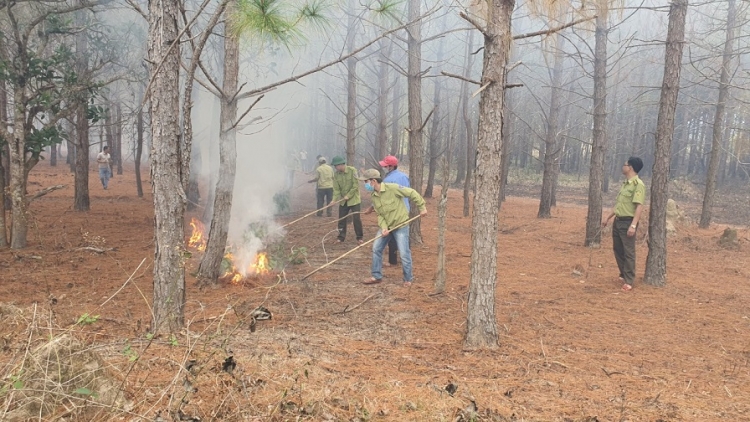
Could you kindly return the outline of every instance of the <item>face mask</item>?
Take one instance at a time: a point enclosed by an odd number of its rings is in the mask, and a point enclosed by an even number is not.
[[[364,184],[366,191],[370,192],[374,192],[374,187],[368,182]]]

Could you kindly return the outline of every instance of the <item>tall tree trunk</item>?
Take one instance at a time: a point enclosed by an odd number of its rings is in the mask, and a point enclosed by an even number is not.
[[[49,163],[51,167],[56,167],[57,165],[57,144],[54,144],[50,146],[50,156]]]
[[[214,284],[220,276],[221,264],[226,249],[236,173],[236,129],[234,125],[237,115],[237,102],[233,94],[237,92],[238,86],[239,64],[239,38],[235,35],[227,35],[224,40],[224,70],[222,91],[225,95],[221,99],[219,159],[219,173],[214,195],[213,212],[206,250],[198,271],[198,277],[201,284]]]
[[[423,119],[422,114],[421,89],[421,39],[420,0],[408,0],[408,20],[412,23],[407,26],[407,52],[408,56],[407,65],[408,115],[409,122],[408,139],[409,175],[411,187],[418,192],[422,192],[424,167]],[[418,219],[410,224],[410,237],[412,241],[421,244],[422,240],[420,220]],[[412,202],[411,207],[411,217],[416,216],[419,212],[418,207]]]
[[[0,150],[0,238],[0,249],[9,246],[6,225],[6,200],[7,202],[6,191],[8,180],[6,176],[8,154],[9,152],[7,149],[9,143],[5,143]],[[0,121],[3,131],[7,131],[8,115],[8,102],[6,86],[5,82],[0,82]],[[1,43],[0,48],[5,48]]]
[[[143,197],[143,190],[141,174],[141,164],[144,139],[144,125],[143,110],[137,108],[136,123],[136,139],[134,163],[135,169],[134,167],[136,181],[137,195],[139,198]],[[142,102],[143,95],[141,95],[141,100],[138,102]]]
[[[356,156],[356,114],[357,80],[356,69],[358,59],[353,56],[346,59],[347,75],[347,102],[346,125],[346,156],[347,164],[356,168],[355,158]],[[355,48],[357,20],[355,10],[356,4],[356,0],[349,0],[348,7],[348,14],[347,37],[346,41],[348,53],[352,53]]]
[[[504,118],[504,86],[506,79],[506,69],[512,41],[511,34],[511,17],[514,6],[514,0],[500,0],[487,4],[487,25],[485,29],[484,43],[485,47],[481,82],[482,86],[489,84],[481,94],[477,142],[476,191],[473,208],[471,274],[467,304],[467,328],[464,346],[468,348],[496,348],[498,341],[495,308],[495,292],[497,281],[497,258],[499,195],[501,176],[502,129]]]
[[[380,43],[380,63],[378,71],[378,82],[377,115],[376,143],[375,148],[375,158],[379,160],[388,155],[388,131],[387,122],[388,118],[387,113],[389,86],[389,82],[390,55],[393,43],[391,40],[383,38]]]
[[[735,17],[736,13],[735,0],[728,0],[728,9],[726,39],[722,60],[722,65],[720,75],[718,99],[714,117],[712,147],[706,180],[706,185],[699,225],[700,228],[708,228],[711,222],[712,216],[712,211],[719,168],[719,159],[721,155],[721,151],[726,105],[729,92],[729,83],[731,82],[730,67],[733,57],[733,46],[736,29]]]
[[[433,194],[434,181],[439,157],[441,153],[442,146],[440,141],[441,137],[440,128],[440,124],[442,120],[441,111],[441,107],[440,100],[442,83],[439,77],[435,77],[434,95],[433,102],[434,107],[433,111],[430,134],[429,135],[429,156],[428,175],[426,187],[424,193],[424,198],[432,198]],[[437,59],[439,63],[443,59]],[[444,150],[442,153],[447,153]],[[440,56],[440,52],[437,54]]]
[[[26,247],[28,227],[27,203],[25,199],[26,190],[25,167],[26,146],[25,107],[26,101],[24,95],[24,87],[14,87],[14,106],[13,121],[14,127],[13,138],[9,140],[10,148],[10,177],[9,188],[11,199],[11,249],[21,249]]]
[[[75,173],[75,165],[76,147],[76,143],[70,140],[66,141],[67,148],[66,163],[69,167],[71,173]]]
[[[544,169],[540,202],[538,213],[538,218],[551,218],[551,210],[553,195],[553,191],[555,180],[555,174],[559,165],[560,153],[560,149],[558,140],[559,124],[559,116],[562,85],[564,51],[563,48],[564,39],[559,31],[556,37],[557,41],[555,46],[554,61],[554,68],[552,74],[549,112],[547,116],[547,130],[545,140]]]
[[[115,112],[114,132],[115,140],[116,156],[112,158],[114,158],[114,163],[116,167],[117,172],[118,176],[123,174],[122,145],[122,115],[121,106],[119,102],[114,104]]]
[[[74,209],[77,211],[90,211],[89,182],[89,122],[87,118],[86,104],[84,103],[79,105],[76,111],[75,129],[76,135],[75,177],[74,180]]]
[[[394,72],[393,95],[392,99],[391,126],[391,145],[389,151],[389,153],[401,159],[400,143],[401,135],[400,117],[401,83],[399,83],[399,73]]]
[[[601,227],[603,203],[602,198],[602,188],[604,176],[604,161],[606,146],[607,89],[606,85],[607,65],[608,5],[608,0],[598,0],[597,5],[597,11],[595,41],[594,73],[593,114],[592,148],[590,159],[588,195],[588,206],[584,246],[595,248],[601,244]]]
[[[463,194],[463,216],[468,218],[470,207],[470,195],[472,186],[474,179],[473,172],[476,165],[476,155],[474,145],[474,123],[471,117],[471,112],[469,102],[469,90],[467,81],[463,81],[461,87],[461,104],[464,126],[466,133],[466,173],[464,181]],[[467,48],[465,58],[464,77],[468,79],[471,75],[471,69],[473,66],[473,43],[474,31],[468,31],[468,35]]]
[[[87,102],[85,99],[77,105],[75,113],[76,149],[75,164],[74,187],[74,210],[79,211],[90,211],[89,184],[89,123],[87,113]],[[75,43],[76,53],[76,69],[79,74],[84,74],[88,68],[88,54],[85,53],[88,48],[87,36],[85,31],[80,31],[76,36]],[[85,26],[86,17],[84,11],[78,11],[75,16],[76,24],[81,27]]]
[[[171,47],[178,37],[178,0],[173,0],[149,1],[149,29],[148,52],[152,81],[150,93],[152,144],[150,160],[151,165],[152,194],[154,203],[155,223],[154,294],[152,331],[176,333],[184,326],[185,287],[185,269],[183,264],[185,255],[184,229],[185,195],[182,185],[179,113],[179,76],[180,65],[179,47]]]
[[[662,286],[666,284],[667,263],[666,226],[666,219],[671,143],[674,130],[674,120],[679,88],[685,24],[688,4],[688,0],[673,0],[670,7],[668,31],[666,45],[664,74],[658,116],[650,203],[649,226],[649,248],[644,279],[644,283],[655,286]]]

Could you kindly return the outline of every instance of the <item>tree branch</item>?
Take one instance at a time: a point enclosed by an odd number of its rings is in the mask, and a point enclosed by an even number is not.
[[[458,75],[450,73],[444,71],[440,71],[442,75],[458,79],[467,82],[478,85],[482,84],[478,81],[463,77],[463,76]]]
[[[557,27],[539,31],[518,35],[513,37],[513,40],[523,39],[538,36],[545,35],[549,35],[567,28],[578,24],[583,22],[595,19],[597,17],[596,15],[591,17],[583,18],[571,22]]]
[[[483,34],[487,39],[488,35],[484,27],[478,22],[463,12],[459,12],[459,16],[467,21]]]
[[[55,185],[43,189],[39,191],[32,195],[27,195],[26,200],[27,204],[36,199],[56,190],[62,189],[68,186],[66,185]]]
[[[252,109],[264,96],[265,95],[260,95],[247,109],[232,126],[230,129],[234,129]]]

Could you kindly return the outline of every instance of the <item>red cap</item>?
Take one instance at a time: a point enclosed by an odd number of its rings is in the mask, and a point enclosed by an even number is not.
[[[398,160],[395,156],[389,155],[379,162],[380,165],[384,167],[389,166],[397,166],[398,164]]]

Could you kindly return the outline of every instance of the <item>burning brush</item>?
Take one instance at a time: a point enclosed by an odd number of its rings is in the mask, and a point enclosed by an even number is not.
[[[233,284],[238,284],[244,279],[250,276],[262,276],[269,273],[270,267],[267,255],[265,252],[258,253],[250,262],[248,265],[243,265],[238,262],[233,253],[227,252],[222,261],[222,266],[223,274],[220,278],[228,281]]]

